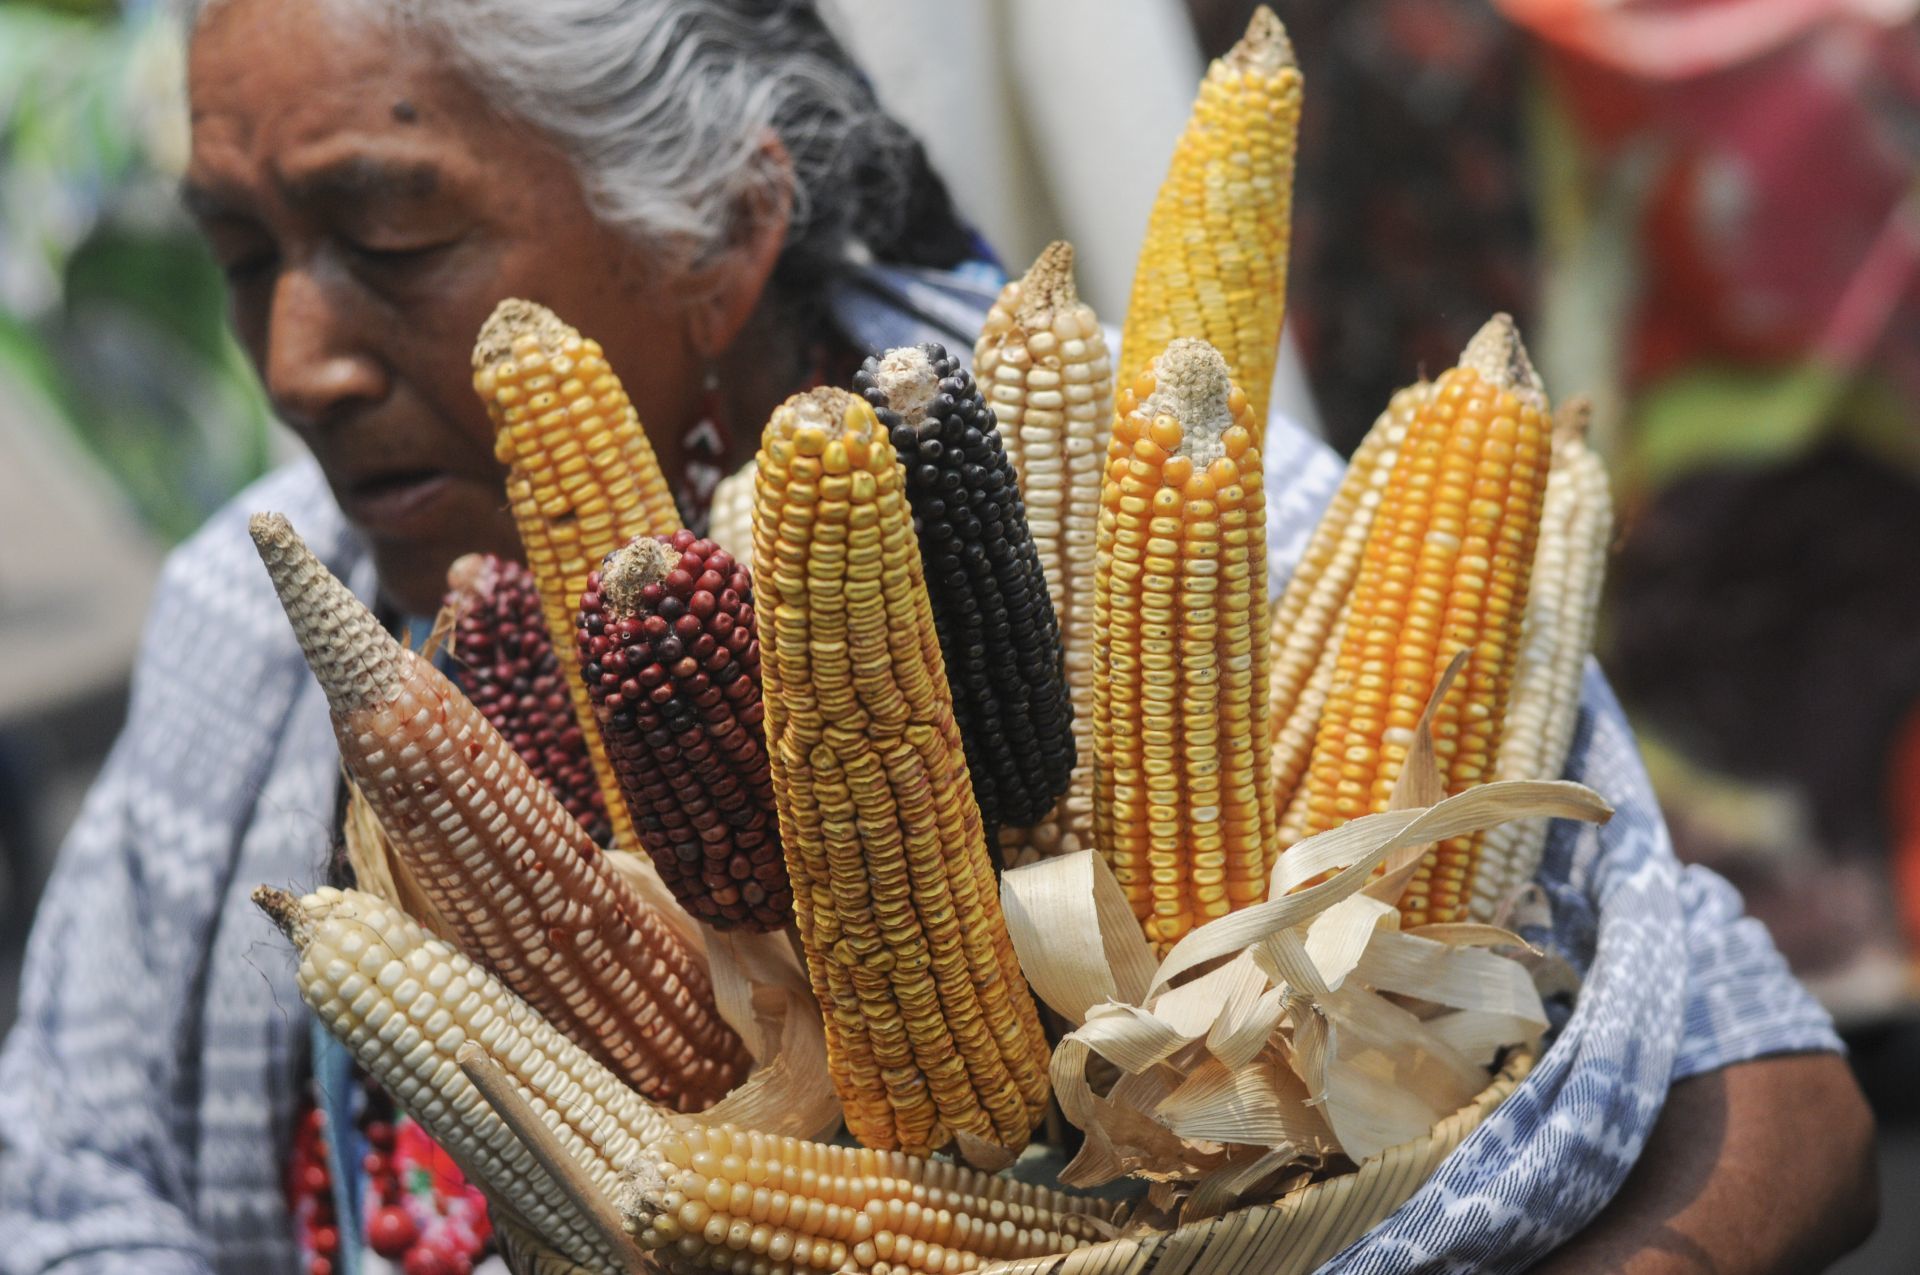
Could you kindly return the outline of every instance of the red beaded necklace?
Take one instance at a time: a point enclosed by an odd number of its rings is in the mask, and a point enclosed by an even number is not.
[[[361,1076],[362,1100],[353,1131],[365,1147],[360,1164],[366,1174],[362,1205],[366,1218],[365,1245],[407,1275],[468,1275],[491,1250],[491,1228],[480,1192],[465,1181],[446,1154],[369,1078]],[[335,1208],[324,1117],[310,1099],[297,1124],[288,1184],[290,1205],[303,1251],[309,1254],[307,1275],[332,1275],[345,1268],[340,1260],[341,1231]]]
[[[704,381],[699,419],[681,437],[680,473],[672,485],[675,501],[687,528],[705,535],[714,488],[728,474],[729,445],[734,436],[724,408],[717,371],[709,368]],[[806,371],[793,392],[804,392],[826,384],[845,385],[859,365],[859,357],[837,343],[815,342],[807,348]]]

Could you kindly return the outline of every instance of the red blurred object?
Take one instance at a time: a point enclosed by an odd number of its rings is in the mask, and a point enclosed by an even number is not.
[[[453,1266],[447,1255],[440,1250],[423,1244],[415,1246],[407,1252],[402,1265],[403,1275],[454,1275]]]
[[[1913,14],[1912,0],[1500,0],[1501,10],[1548,42],[1548,71],[1592,159],[1602,167],[1642,142],[1657,146],[1660,163],[1640,223],[1642,293],[1634,320],[1630,374],[1637,387],[1695,365],[1775,366],[1809,359],[1848,375],[1872,365],[1920,402],[1920,198],[1916,198],[1914,128],[1920,109],[1920,34],[1893,19]]]
[[[1625,3],[1584,0],[1496,0],[1509,16],[1542,36],[1583,56],[1639,77],[1663,79],[1689,78],[1762,56],[1806,33],[1811,27],[1836,18],[1893,22],[1915,8],[1901,0],[1629,0]]]
[[[418,1228],[407,1209],[398,1205],[387,1205],[376,1211],[368,1222],[368,1241],[373,1250],[382,1257],[393,1259],[402,1257],[414,1243],[418,1235]]]

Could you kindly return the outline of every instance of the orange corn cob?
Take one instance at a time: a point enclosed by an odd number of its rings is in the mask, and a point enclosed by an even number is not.
[[[1101,511],[1095,580],[1094,835],[1150,939],[1164,950],[1194,926],[1264,898],[1266,854],[1276,827],[1268,771],[1265,507],[1260,454],[1248,398],[1231,384],[1221,355],[1201,340],[1179,340],[1118,397]]]
[[[1006,927],[947,683],[900,465],[870,406],[842,390],[822,389],[787,400],[767,424],[758,458],[754,567],[767,743],[796,918],[815,994],[825,1011],[829,1061],[852,1133],[869,1146],[929,1153],[965,1132],[1010,1149],[1024,1146],[1048,1099],[1048,1048]]]
[[[1544,395],[1510,319],[1500,314],[1475,335],[1457,367],[1443,375],[1408,431],[1367,543],[1333,681],[1308,770],[1307,833],[1317,832],[1386,808],[1424,706],[1445,667],[1463,647],[1474,653],[1433,720],[1435,748],[1445,790],[1451,794],[1491,778],[1519,644],[1552,447]],[[1428,853],[1401,899],[1407,925],[1461,919],[1472,896],[1479,837],[1449,839]]]
[[[1397,392],[1349,460],[1347,471],[1273,611],[1270,634],[1269,726],[1274,741],[1269,772],[1276,808],[1282,812],[1275,853],[1301,838],[1305,817],[1303,779],[1333,678],[1362,553],[1408,427],[1431,392],[1431,383],[1423,381]]]
[[[637,535],[669,534],[680,528],[680,516],[637,414],[597,342],[584,338],[547,309],[529,301],[502,301],[482,329],[473,352],[474,384],[495,425],[496,456],[508,469],[506,489],[550,634],[569,634],[587,578],[607,554]],[[596,725],[573,643],[562,639],[554,647],[613,830],[614,843],[624,850],[640,849]]]
[[[1134,277],[1120,351],[1119,386],[1129,385],[1174,338],[1200,338],[1214,345],[1227,360],[1233,378],[1247,395],[1260,442],[1284,315],[1294,158],[1303,83],[1283,27],[1270,9],[1258,7],[1242,40],[1210,67],[1153,209]]]
[[[547,1018],[651,1098],[686,1110],[710,1105],[742,1079],[749,1061],[742,1043],[717,1013],[704,963],[619,877],[593,842],[471,703],[433,666],[396,642],[362,604],[314,558],[280,515],[257,515],[251,531],[305,654],[328,698],[343,762],[464,951],[487,966]]]

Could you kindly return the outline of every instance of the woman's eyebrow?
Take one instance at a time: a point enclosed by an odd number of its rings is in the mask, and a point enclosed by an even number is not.
[[[177,188],[177,199],[190,215],[201,222],[236,217],[239,213],[234,201],[214,188],[196,183],[190,178],[183,178]]]
[[[323,203],[375,199],[426,199],[437,193],[441,175],[439,167],[430,161],[387,161],[357,155],[281,180],[282,187],[290,201]]]

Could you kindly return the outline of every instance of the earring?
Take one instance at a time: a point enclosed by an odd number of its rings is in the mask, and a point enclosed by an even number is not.
[[[698,418],[681,439],[681,473],[674,495],[687,527],[698,535],[705,535],[713,491],[726,473],[727,432],[717,369],[709,365],[704,374],[701,410]]]

